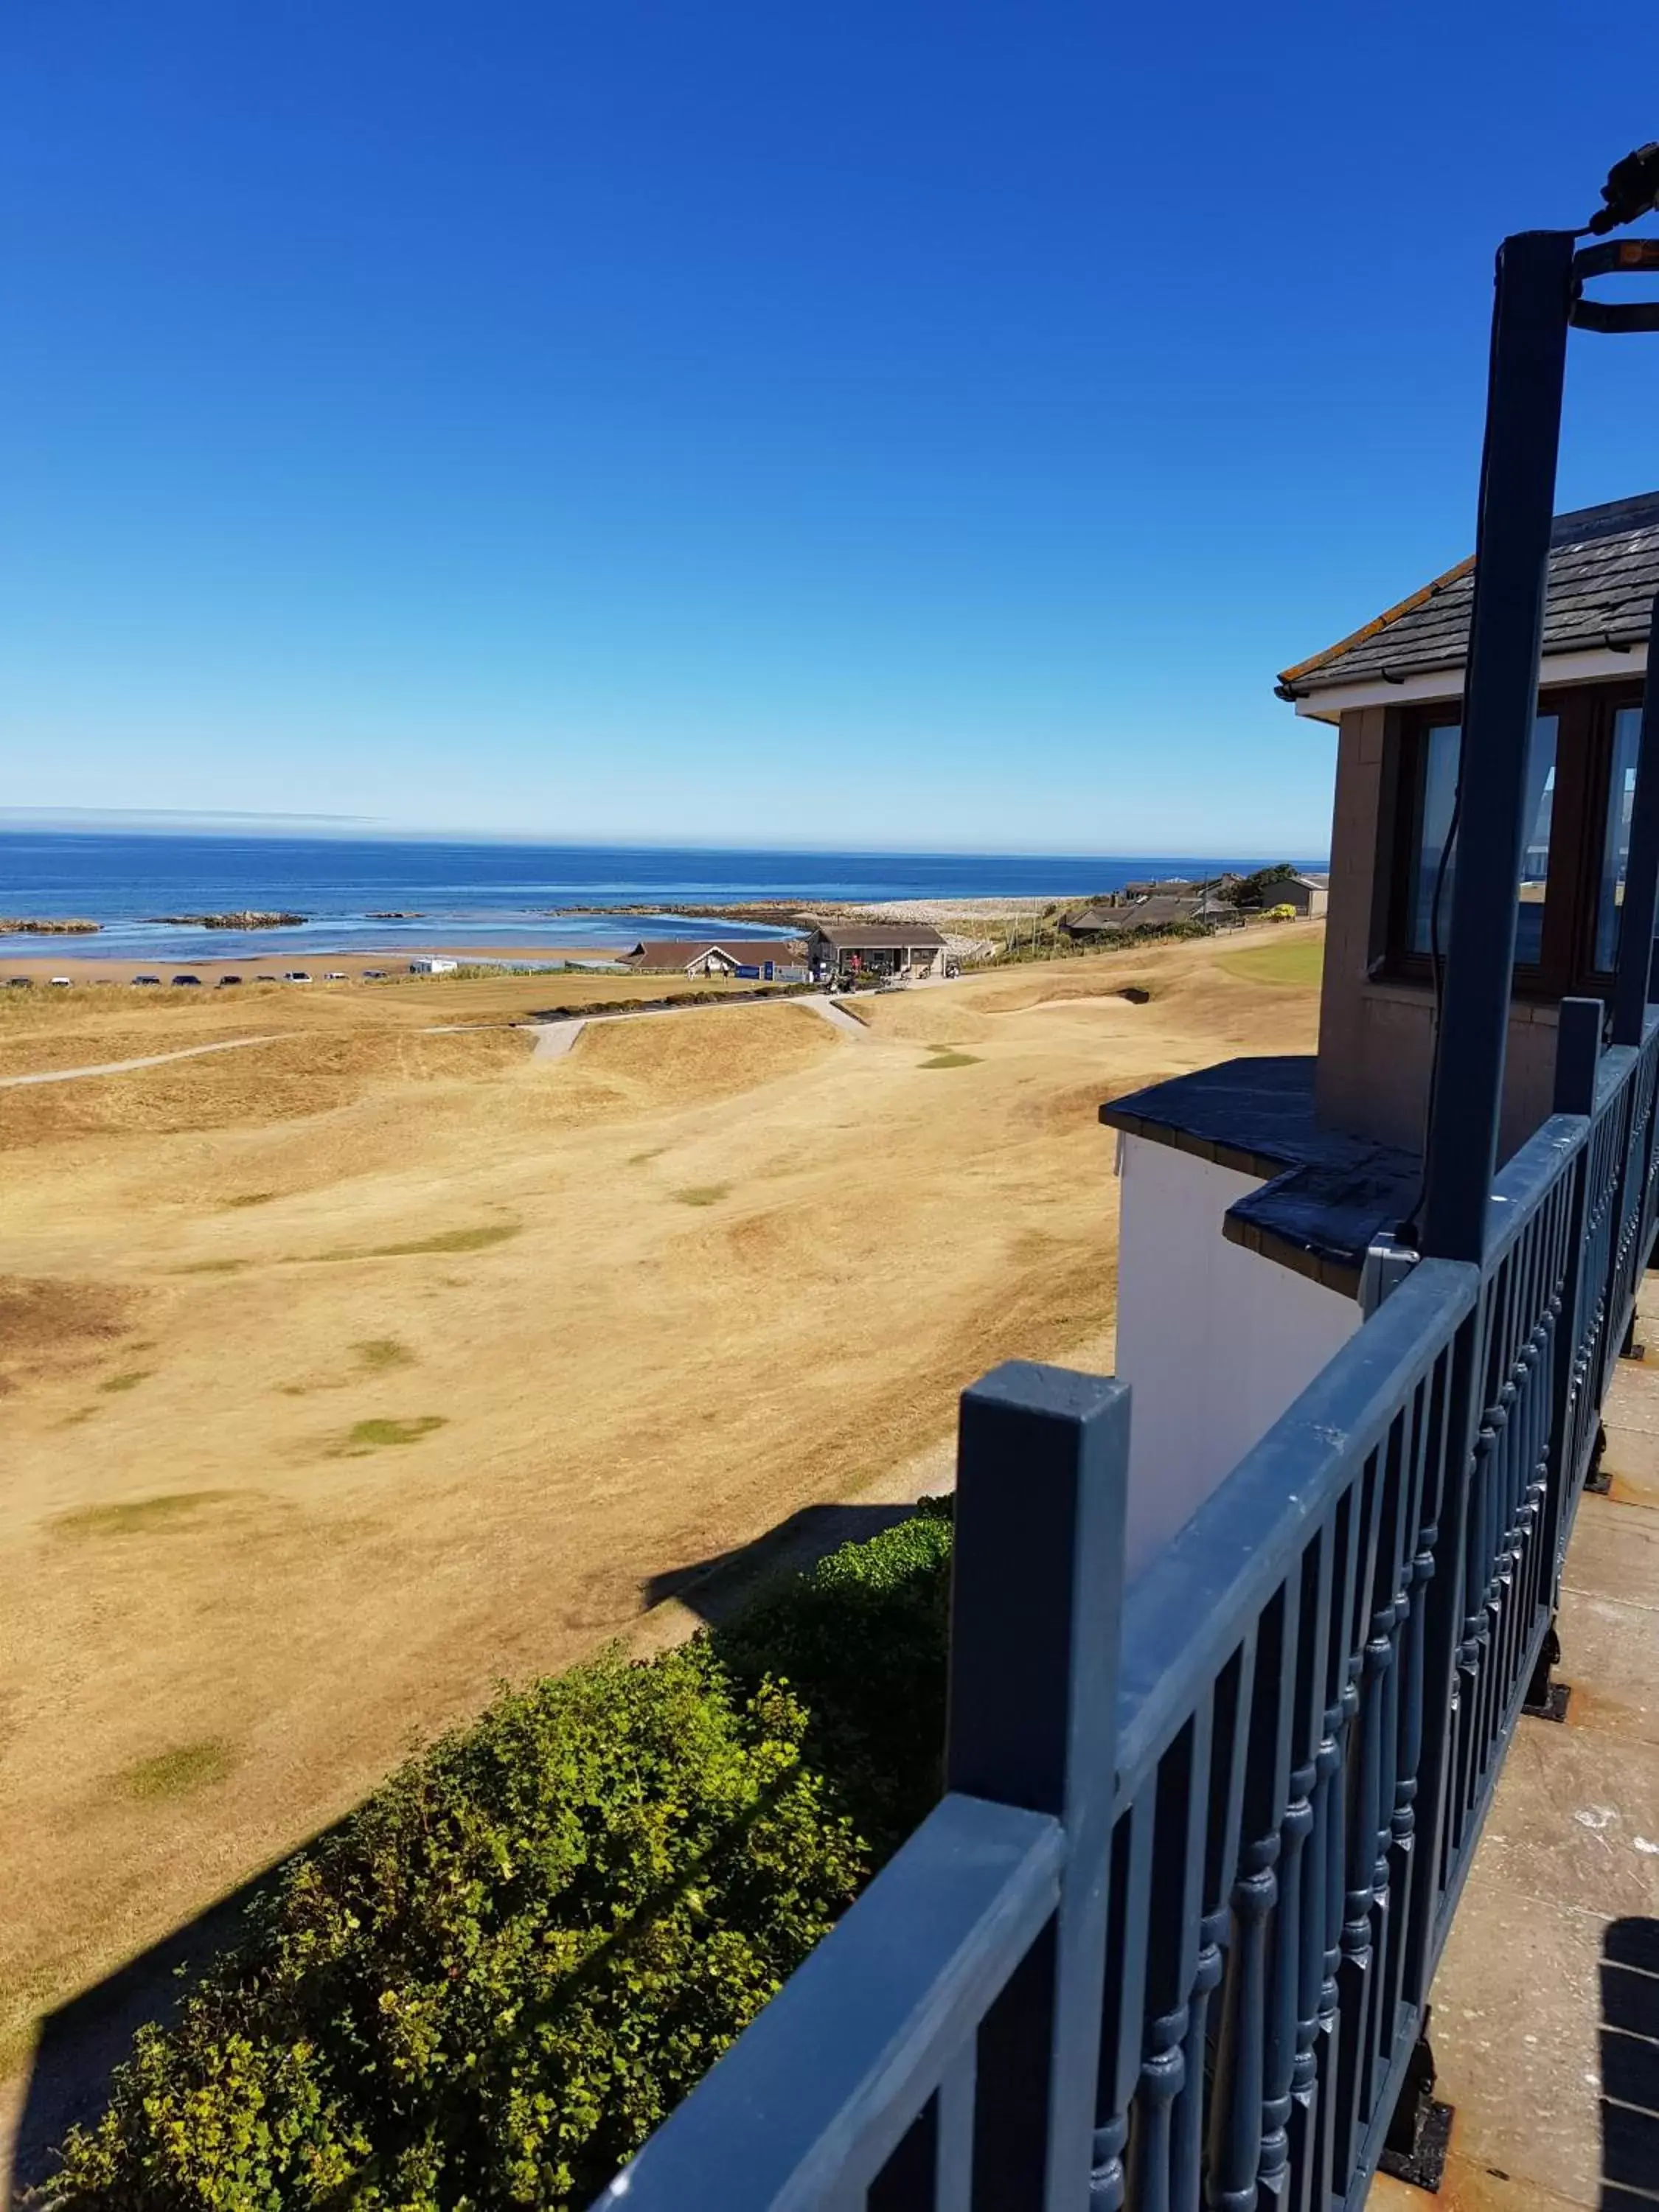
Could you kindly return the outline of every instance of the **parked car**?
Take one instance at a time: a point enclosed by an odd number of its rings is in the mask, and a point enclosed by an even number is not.
[[[172,980],[173,987],[201,988],[201,980],[197,975],[182,973],[174,975]]]
[[[313,979],[308,971],[301,970],[285,971],[283,979],[287,983],[309,983]]]
[[[344,981],[349,980],[346,971],[325,971],[322,980],[328,981]]]
[[[15,975],[8,979],[9,988],[33,988],[34,980],[32,976],[23,975]]]
[[[386,980],[387,971],[379,969],[362,970],[362,980]]]
[[[131,978],[133,987],[159,987],[161,980],[158,975],[148,974],[137,974]]]
[[[243,980],[239,973],[224,973],[218,979],[218,988],[240,985]]]
[[[50,983],[52,988],[71,988],[71,978],[66,975],[55,975],[50,978]]]

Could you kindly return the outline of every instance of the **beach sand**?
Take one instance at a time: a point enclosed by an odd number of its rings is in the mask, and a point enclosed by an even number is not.
[[[465,963],[522,963],[544,968],[571,961],[586,964],[613,961],[638,939],[619,936],[612,945],[401,944],[394,950],[338,952],[276,943],[256,951],[193,959],[179,958],[160,952],[143,957],[116,957],[78,948],[96,945],[96,939],[67,939],[62,950],[47,954],[8,951],[0,938],[0,986],[12,975],[28,975],[35,984],[47,984],[54,975],[67,975],[74,985],[94,983],[128,984],[138,974],[157,975],[167,988],[177,974],[198,975],[205,988],[216,988],[221,974],[238,974],[246,980],[281,980],[287,971],[301,968],[319,982],[325,972],[337,971],[349,980],[359,980],[366,970],[378,969],[391,976],[407,976],[411,958],[437,955]]]

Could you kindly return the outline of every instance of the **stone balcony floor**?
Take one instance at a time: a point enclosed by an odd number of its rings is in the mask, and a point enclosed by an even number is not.
[[[1572,1686],[1564,1723],[1521,1719],[1431,1996],[1438,2096],[1455,2109],[1447,2171],[1437,2197],[1381,2176],[1370,2194],[1370,2212],[1553,2212],[1569,2206],[1603,2212],[1655,2212],[1659,2206],[1659,1275],[1647,1277],[1637,1334],[1648,1344],[1646,1360],[1621,1362],[1605,1413],[1611,1495],[1583,1498],[1565,1562],[1559,1625],[1563,1654],[1556,1678]]]

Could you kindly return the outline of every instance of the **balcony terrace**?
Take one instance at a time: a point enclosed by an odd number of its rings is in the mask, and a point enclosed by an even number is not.
[[[1382,2174],[1370,2192],[1375,2212],[1550,2212],[1570,2204],[1590,2212],[1643,2212],[1659,2199],[1659,1291],[1650,1276],[1638,1315],[1655,1364],[1621,1362],[1605,1406],[1607,1495],[1585,1496],[1565,1560],[1559,1614],[1562,1680],[1571,1686],[1562,1725],[1523,1716],[1492,1800],[1486,1826],[1434,1985],[1432,2037],[1440,2096],[1454,2112],[1444,2178],[1437,2197]]]

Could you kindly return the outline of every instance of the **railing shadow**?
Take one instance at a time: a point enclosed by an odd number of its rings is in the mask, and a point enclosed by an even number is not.
[[[1604,1933],[1601,1971],[1601,2057],[1602,2151],[1601,2212],[1653,2212],[1656,2189],[1659,2189],[1659,1918],[1625,1917],[1609,1923]]]

